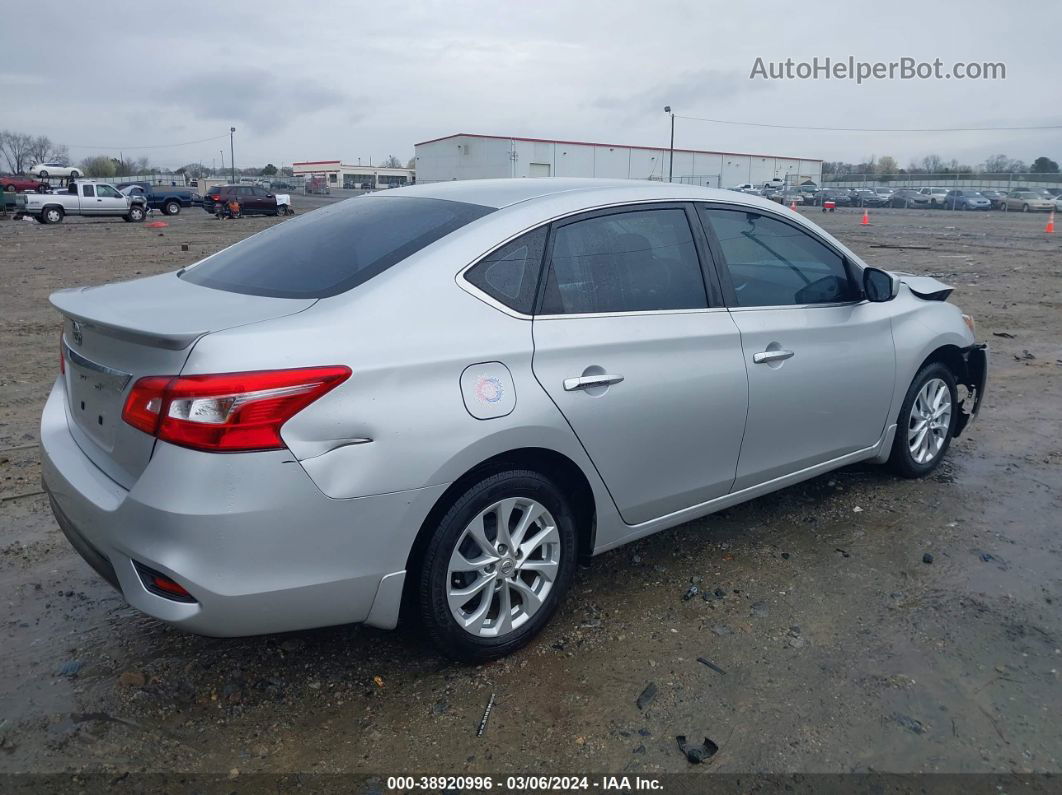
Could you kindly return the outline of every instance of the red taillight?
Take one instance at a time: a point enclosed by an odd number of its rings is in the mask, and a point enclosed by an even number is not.
[[[177,583],[163,575],[156,574],[151,576],[150,584],[159,590],[177,597],[183,598],[191,598],[187,590]]]
[[[133,386],[123,409],[123,419],[130,425],[170,443],[205,451],[243,451],[277,449],[285,447],[279,431],[287,420],[348,378],[352,372],[345,366],[177,377],[155,376],[140,379]]]
[[[220,195],[213,195],[209,197],[211,198],[211,200],[215,202],[219,201],[221,197]]]

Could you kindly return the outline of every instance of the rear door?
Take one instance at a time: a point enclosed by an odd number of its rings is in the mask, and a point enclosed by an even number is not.
[[[895,364],[889,304],[863,301],[854,266],[822,239],[782,217],[769,212],[703,205],[699,206],[734,322],[739,327],[749,390],[749,409],[734,488],[743,489],[876,444],[884,430],[893,393]]]
[[[534,374],[569,423],[598,470],[626,523],[637,524],[727,494],[733,481],[746,414],[747,382],[736,325],[717,299],[709,300],[699,256],[704,242],[691,207],[682,204],[636,205],[578,216],[556,224],[552,230],[542,293],[533,323]]]

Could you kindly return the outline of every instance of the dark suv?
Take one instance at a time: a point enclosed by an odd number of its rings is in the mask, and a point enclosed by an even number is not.
[[[280,212],[275,199],[275,194],[259,186],[237,185],[225,185],[210,189],[203,198],[203,209],[207,212],[212,214],[216,212],[216,204],[226,204],[234,198],[239,202],[241,214],[250,214],[254,213],[272,215],[276,215]]]

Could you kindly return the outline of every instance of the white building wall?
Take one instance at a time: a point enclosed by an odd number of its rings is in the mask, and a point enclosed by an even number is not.
[[[416,167],[418,183],[465,179],[542,176],[616,178],[667,180],[669,150],[660,149],[468,136],[455,137],[416,145]],[[691,181],[711,187],[729,187],[747,182],[762,184],[773,179],[809,178],[821,182],[821,161],[766,156],[678,150],[674,154],[673,177],[675,181]]]

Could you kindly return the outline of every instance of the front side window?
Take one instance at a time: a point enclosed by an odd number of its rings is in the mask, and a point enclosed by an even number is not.
[[[706,292],[692,233],[684,209],[664,208],[617,213],[585,219],[561,226],[555,233],[541,310],[541,314],[571,314],[677,310],[708,307]]]
[[[707,208],[702,208],[701,213],[714,232],[732,285],[737,305],[743,307],[796,305],[843,302],[858,299],[858,292],[853,289],[842,257],[807,233],[787,223],[756,212]]]
[[[528,315],[532,313],[537,289],[540,269],[546,238],[545,227],[522,235],[485,257],[465,274],[466,280],[494,299],[518,312]]]
[[[403,197],[360,197],[333,204],[271,227],[228,248],[184,271],[180,278],[199,285],[238,293],[287,298],[324,298],[350,290],[443,237],[490,212],[493,208],[467,203],[425,198]]]
[[[121,198],[119,193],[112,187],[108,185],[97,185],[97,195],[101,197],[116,198]]]

